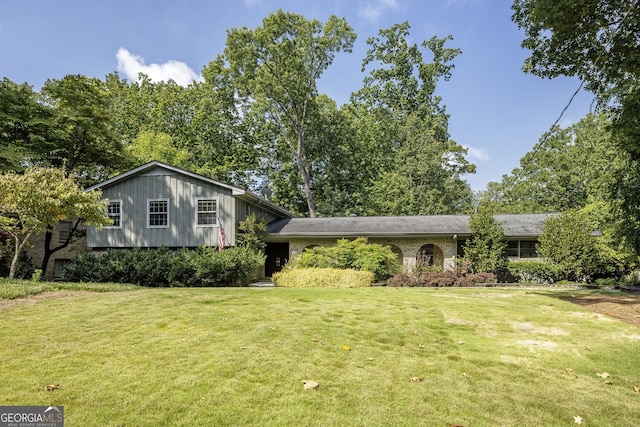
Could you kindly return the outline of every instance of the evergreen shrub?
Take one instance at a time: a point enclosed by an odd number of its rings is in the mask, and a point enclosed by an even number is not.
[[[551,284],[558,282],[558,267],[552,263],[541,261],[512,261],[507,264],[509,274],[513,281],[520,283]]]
[[[257,268],[264,264],[264,257],[246,248],[229,248],[219,252],[217,249],[201,247],[196,249],[183,249],[172,251],[166,248],[150,249],[112,249],[102,253],[87,252],[79,255],[64,266],[63,280],[75,282],[103,282],[126,283],[149,287],[164,287],[179,286],[192,287],[225,286],[247,286]]]
[[[307,288],[329,287],[340,288],[358,288],[371,286],[374,278],[374,273],[367,271],[358,271],[351,269],[317,268],[289,268],[280,272],[274,273],[272,277],[273,283],[277,286],[284,287]]]
[[[318,246],[306,249],[290,261],[288,267],[293,269],[306,268],[320,268],[349,269],[372,272],[376,282],[383,281],[395,274],[399,269],[396,256],[388,246],[368,243],[366,238],[358,238],[354,240],[339,239],[336,245],[329,247]]]

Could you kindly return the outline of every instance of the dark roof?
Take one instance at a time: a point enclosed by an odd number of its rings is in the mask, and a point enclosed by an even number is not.
[[[281,216],[288,217],[294,216],[292,213],[262,197],[241,188],[176,167],[157,161],[152,161],[104,181],[86,189],[88,191],[107,188],[111,186],[132,178],[149,172],[153,170],[165,170],[171,172],[180,174],[230,190],[232,195],[258,205],[269,211]]]
[[[288,218],[274,221],[268,225],[267,234],[272,236],[291,237],[328,237],[332,238],[365,236],[365,237],[435,236],[456,234],[462,237],[472,233],[468,225],[470,215],[436,215],[432,216],[386,216],[354,217],[316,218]],[[502,226],[507,237],[536,237],[542,232],[546,219],[553,214],[513,214],[511,215],[495,215],[496,219]]]

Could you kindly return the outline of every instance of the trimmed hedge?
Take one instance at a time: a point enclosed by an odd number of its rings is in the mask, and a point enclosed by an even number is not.
[[[458,275],[451,271],[439,272],[435,271],[429,272],[422,272],[419,276],[407,274],[400,274],[390,278],[387,282],[387,286],[394,287],[465,287],[474,286],[478,284],[491,283],[496,283],[496,276],[491,273],[481,273]]]
[[[522,283],[551,284],[558,281],[559,277],[558,267],[548,262],[538,261],[510,261],[507,266],[509,274],[514,282]]]
[[[112,249],[102,253],[89,252],[78,255],[64,267],[63,280],[74,282],[101,282],[128,283],[148,287],[170,287],[174,286],[199,287],[248,286],[257,268],[264,264],[264,256],[256,254],[249,249],[235,247],[219,251],[213,248],[202,247],[195,249],[180,249],[174,252],[166,248],[152,249]]]
[[[318,268],[299,268],[295,269],[289,269],[273,274],[272,279],[273,283],[277,286],[284,287],[307,288],[329,287],[342,288],[358,288],[371,286],[374,278],[374,273],[367,271],[358,271],[350,269]]]

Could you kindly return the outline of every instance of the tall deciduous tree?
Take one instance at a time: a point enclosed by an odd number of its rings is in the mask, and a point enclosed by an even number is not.
[[[318,93],[316,83],[322,74],[332,63],[336,53],[343,51],[350,52],[356,37],[352,29],[344,19],[332,15],[324,24],[315,19],[307,20],[303,16],[279,10],[264,19],[262,25],[253,30],[247,28],[229,29],[224,55],[237,82],[238,94],[244,103],[250,103],[254,113],[266,116],[277,128],[279,140],[286,145],[300,174],[309,216],[316,217],[316,204],[307,150],[307,132],[311,118],[315,114]]]
[[[409,43],[409,24],[405,22],[379,32],[379,36],[366,40],[370,47],[363,62],[363,71],[372,68],[368,76],[364,78],[364,87],[351,96],[353,113],[361,122],[360,135],[374,139],[370,142],[373,179],[371,183],[371,208],[375,213],[391,215],[448,213],[459,212],[470,206],[471,190],[461,175],[474,172],[476,168],[463,158],[467,151],[450,139],[448,129],[448,115],[440,97],[435,94],[438,81],[449,79],[453,65],[451,61],[460,53],[459,49],[445,48],[445,44],[451,37],[433,38],[418,45]],[[422,52],[428,48],[433,60],[426,63]]]
[[[72,218],[81,218],[87,224],[101,226],[110,224],[110,219],[105,215],[106,201],[102,200],[100,191],[84,192],[62,169],[33,167],[26,169],[23,174],[11,172],[0,175],[0,229],[11,235],[15,243],[15,249],[9,275],[10,279],[14,277],[20,254],[32,235],[50,229],[60,221]],[[45,263],[43,270],[47,267]]]
[[[7,170],[20,170],[27,162],[35,162],[40,160],[39,147],[42,143],[46,142],[52,131],[52,110],[38,102],[38,94],[27,83],[17,84],[4,77],[0,82],[0,171]]]
[[[59,79],[48,80],[41,89],[42,102],[53,108],[55,133],[41,148],[45,153],[46,165],[62,168],[78,176],[84,186],[101,181],[120,169],[123,159],[121,143],[112,131],[111,117],[108,110],[108,100],[104,82],[96,78],[90,78],[80,75],[69,75]]]
[[[612,113],[613,122],[612,128],[620,144],[630,155],[626,171],[618,176],[618,184],[615,188],[615,196],[624,201],[620,206],[620,214],[627,222],[627,239],[640,249],[640,194],[637,190],[640,179],[640,36],[640,0],[567,0],[563,1],[547,0],[513,0],[513,21],[526,32],[522,46],[531,51],[531,56],[525,61],[524,71],[543,77],[576,76],[585,83],[585,87],[596,95],[600,106]]]

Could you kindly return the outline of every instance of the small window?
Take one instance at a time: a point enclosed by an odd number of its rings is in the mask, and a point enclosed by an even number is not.
[[[55,259],[54,264],[54,278],[58,279],[62,279],[63,278],[64,266],[71,261],[68,259]]]
[[[72,230],[72,222],[70,221],[61,221],[58,223],[59,241],[59,242],[63,243],[68,241],[70,239]]]
[[[106,215],[111,219],[113,223],[107,227],[116,228],[121,228],[121,217],[122,213],[121,208],[121,200],[110,200],[107,206],[107,210]]]
[[[169,222],[168,219],[169,212],[168,205],[168,199],[148,199],[148,228],[163,228],[168,227]]]
[[[515,258],[519,257],[519,241],[515,240],[511,240],[513,241],[508,241],[507,246],[505,250],[506,252],[506,256],[509,257]]]
[[[536,250],[536,241],[520,241],[520,258],[537,258],[538,254]]]
[[[217,225],[217,200],[213,199],[197,198],[196,222],[197,226],[213,226]]]

